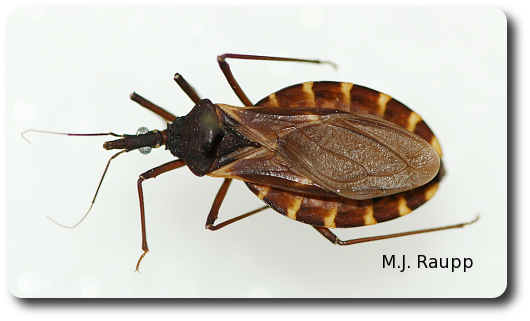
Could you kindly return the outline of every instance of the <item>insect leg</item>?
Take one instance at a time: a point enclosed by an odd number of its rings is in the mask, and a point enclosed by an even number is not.
[[[198,103],[202,100],[198,94],[194,88],[178,73],[176,73],[174,77],[175,82],[180,86],[180,87],[196,105]]]
[[[164,173],[181,167],[187,165],[181,160],[175,160],[154,168],[140,175],[137,184],[138,189],[140,206],[141,216],[142,240],[142,247],[143,253],[139,259],[135,271],[138,271],[140,263],[146,254],[149,250],[147,244],[146,236],[145,219],[145,215],[144,202],[143,195],[142,182],[148,179],[157,177],[159,175]]]
[[[221,205],[226,195],[227,191],[232,179],[226,178],[225,179],[215,198],[211,209],[209,214],[207,218],[206,226],[205,227],[210,230],[214,231],[235,222],[252,215],[257,213],[269,207],[268,205],[264,206],[252,211],[234,218],[221,223],[217,225],[214,224],[218,217],[218,213]]]
[[[447,226],[435,228],[419,230],[400,233],[379,236],[362,238],[343,241],[339,239],[336,235],[327,228],[312,226],[331,242],[335,244],[342,245],[349,245],[373,241],[386,239],[404,236],[431,232],[449,229],[458,228],[462,228],[467,225],[474,223],[479,219],[478,215],[473,221]]]
[[[240,86],[235,79],[230,69],[229,65],[226,61],[227,58],[249,60],[257,60],[280,61],[299,62],[316,63],[318,64],[323,63],[332,65],[336,70],[337,66],[333,63],[328,61],[313,60],[290,58],[277,57],[263,56],[252,55],[236,54],[227,53],[219,56],[217,58],[219,65],[225,76],[230,85],[238,97],[242,102],[246,106],[254,106],[242,90]]]
[[[165,119],[165,120],[170,122],[174,121],[177,117],[171,113],[153,103],[134,92],[130,95],[131,100],[135,101],[136,102],[145,108],[151,111]]]

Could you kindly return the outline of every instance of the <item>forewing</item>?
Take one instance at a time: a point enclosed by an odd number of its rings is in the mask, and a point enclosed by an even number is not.
[[[435,151],[426,141],[402,128],[378,117],[366,115],[336,114],[321,116],[318,120],[308,121],[289,130],[280,132],[276,149],[295,171],[302,173],[319,185],[342,196],[353,199],[367,199],[389,195],[408,190],[424,185],[435,177],[440,166],[440,161]]]
[[[207,175],[214,177],[239,179],[248,183],[255,183],[272,187],[287,191],[312,195],[328,196],[336,194],[320,186],[307,177],[298,173],[275,152],[266,148],[253,149],[249,148],[247,152],[235,153],[226,156],[221,159],[213,166],[216,168]]]
[[[392,123],[375,116],[364,114],[351,114],[329,109],[303,108],[287,108],[277,109],[266,107],[254,107],[240,108],[219,104],[220,108],[233,120],[225,120],[233,124],[233,128],[252,141],[260,143],[262,147],[278,155],[279,161],[289,167],[291,171],[309,179],[317,185],[338,195],[353,199],[366,199],[394,194],[416,188],[428,182],[437,174],[440,164],[438,156],[432,147],[426,141],[414,134]]]

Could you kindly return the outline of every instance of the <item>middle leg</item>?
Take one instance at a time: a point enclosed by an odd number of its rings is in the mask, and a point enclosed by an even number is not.
[[[226,177],[215,198],[208,216],[205,227],[210,230],[214,231],[245,218],[257,213],[269,207],[268,205],[264,206],[252,211],[221,223],[214,225],[214,224],[218,217],[218,213],[221,205],[226,195],[227,191],[232,179]]]
[[[300,62],[312,63],[321,64],[330,64],[336,69],[337,67],[334,63],[327,61],[314,60],[291,58],[264,56],[237,54],[228,53],[218,56],[217,58],[219,65],[231,87],[234,91],[238,97],[245,106],[253,106],[252,102],[248,98],[241,88],[241,87],[235,79],[232,73],[228,63],[226,61],[227,58],[247,60],[260,60],[277,61]]]

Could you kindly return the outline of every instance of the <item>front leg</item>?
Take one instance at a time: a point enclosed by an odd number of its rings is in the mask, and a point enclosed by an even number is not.
[[[140,175],[137,184],[140,206],[141,218],[142,240],[142,248],[143,252],[137,263],[135,272],[139,272],[140,263],[145,256],[149,251],[146,238],[145,215],[142,182],[148,179],[154,178],[161,174],[181,167],[187,165],[181,160],[176,160],[170,162],[154,168]]]

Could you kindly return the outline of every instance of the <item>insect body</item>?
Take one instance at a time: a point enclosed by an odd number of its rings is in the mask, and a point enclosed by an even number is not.
[[[364,87],[348,83],[328,82],[314,82],[288,87],[260,101],[256,105],[295,108],[308,105],[342,111],[333,121],[324,125],[318,124],[299,131],[304,135],[296,140],[300,150],[305,148],[310,161],[294,161],[293,164],[311,164],[314,171],[330,162],[336,174],[332,176],[304,172],[335,195],[291,194],[287,203],[285,192],[278,198],[279,187],[267,187],[247,183],[250,189],[276,210],[294,219],[316,226],[331,228],[343,228],[374,224],[408,214],[433,196],[444,173],[440,160],[442,153],[437,139],[420,117],[398,101],[386,95]],[[309,100],[299,97],[291,102],[292,92],[303,92]]]
[[[136,268],[148,251],[146,236],[142,182],[166,172],[186,165],[197,177],[206,175],[225,178],[207,218],[206,228],[215,230],[249,216],[269,207],[290,218],[311,225],[331,242],[344,245],[450,228],[462,227],[468,223],[425,230],[343,241],[337,238],[329,229],[368,225],[393,219],[407,214],[427,201],[433,196],[444,173],[441,161],[442,152],[437,139],[420,116],[389,96],[364,87],[342,82],[308,82],[288,87],[270,95],[253,105],[244,93],[230,71],[226,58],[323,63],[319,61],[286,58],[227,54],[218,57],[219,64],[234,91],[246,107],[236,107],[223,104],[213,104],[209,99],[202,99],[178,73],[174,79],[196,105],[187,116],[177,117],[134,93],[130,98],[169,121],[167,129],[135,135],[117,135],[120,139],[104,143],[104,149],[123,149],[110,160],[122,153],[141,148],[165,146],[178,159],[141,174],[138,183],[142,228],[142,254]],[[219,209],[233,178],[241,180],[268,205],[214,226]]]

